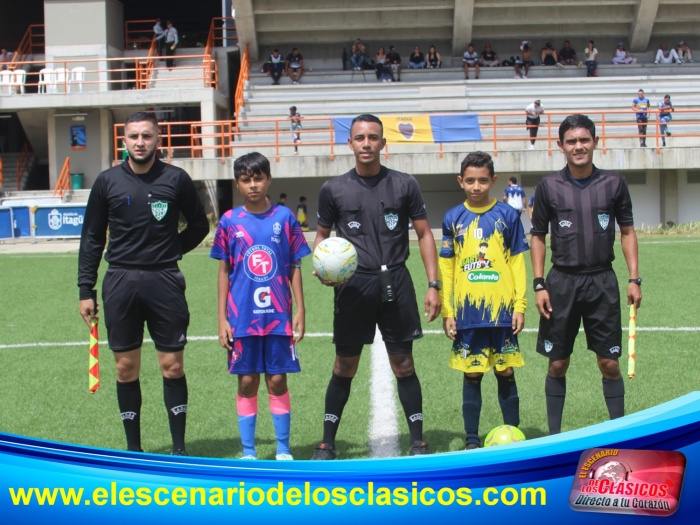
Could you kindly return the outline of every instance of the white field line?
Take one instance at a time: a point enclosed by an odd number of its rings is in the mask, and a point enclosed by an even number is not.
[[[0,350],[5,349],[47,347],[76,347],[89,345],[87,333],[85,341],[63,342],[41,342],[10,344],[0,344]],[[639,332],[700,332],[700,327],[638,327],[635,329]],[[218,341],[218,336],[188,336],[188,341]],[[313,332],[305,334],[305,338],[333,337],[331,332]],[[424,330],[423,333],[429,335],[443,335],[443,330]],[[522,332],[531,333],[536,333],[538,328],[525,328]],[[152,339],[144,339],[144,343],[153,343]],[[107,345],[107,341],[103,340],[98,342],[102,345]],[[627,331],[627,327],[622,327],[623,331]],[[583,328],[578,331],[583,332]]]
[[[378,329],[371,347],[370,405],[369,439],[370,457],[374,458],[381,457],[395,457],[399,455],[398,439],[399,435],[397,417],[398,411],[394,391],[394,375],[391,369],[386,348]]]

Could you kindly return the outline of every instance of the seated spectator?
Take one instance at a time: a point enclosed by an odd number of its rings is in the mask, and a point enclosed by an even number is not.
[[[615,51],[615,55],[612,60],[613,63],[617,65],[624,64],[629,64],[636,63],[637,60],[636,57],[631,57],[627,52],[624,47],[624,42],[620,41],[616,50]]]
[[[12,53],[7,51],[4,47],[0,51],[0,70],[5,70],[7,69],[7,65],[11,62],[12,57]]]
[[[378,51],[375,57],[375,68],[377,79],[383,82],[392,82],[391,77],[390,68],[387,63],[385,51],[383,47],[379,47]]]
[[[278,49],[274,49],[272,54],[269,57],[267,64],[267,74],[271,76],[273,80],[273,85],[279,85],[279,81],[281,77],[285,71],[285,62],[284,58],[280,53]]]
[[[400,77],[401,71],[401,59],[400,55],[396,52],[394,47],[392,44],[389,48],[389,52],[386,56],[386,62],[390,68],[390,72],[392,81],[401,81]],[[395,72],[397,76],[394,77]]]
[[[532,45],[530,41],[522,41],[518,49],[522,52],[522,58],[519,56],[515,58],[514,67],[517,75],[513,78],[520,78],[527,79],[528,77],[529,68],[535,64],[531,59]],[[524,74],[522,71],[524,68]]]
[[[484,51],[481,52],[480,63],[481,65],[487,67],[495,67],[500,65],[500,58],[492,48],[490,43],[486,43]]]
[[[433,69],[437,68],[441,68],[442,66],[441,56],[439,52],[437,52],[435,46],[431,45],[429,49],[429,52],[427,56],[427,67]]]
[[[557,64],[558,60],[558,56],[556,51],[553,47],[551,43],[547,42],[544,47],[541,51],[541,65],[548,66],[553,66]]]
[[[597,48],[595,48],[593,40],[590,40],[585,51],[587,72],[587,77],[598,77],[597,68],[597,60],[598,52]]]
[[[298,84],[300,79],[304,72],[303,65],[303,57],[299,52],[297,48],[293,48],[292,53],[289,54],[286,59],[286,72],[292,81],[293,84]]]
[[[692,58],[691,49],[686,45],[684,41],[680,41],[676,50],[678,57],[681,62],[687,62],[691,63],[693,62]]]
[[[469,43],[467,51],[466,51],[463,56],[465,80],[468,80],[469,76],[468,71],[470,66],[475,69],[475,79],[479,79],[479,57],[478,53],[474,49],[473,43]]]
[[[567,39],[564,43],[564,47],[559,51],[559,60],[557,65],[561,67],[566,66],[572,66],[577,65],[581,68],[582,63],[577,61],[576,51],[570,46],[570,43]]]
[[[680,65],[681,61],[675,49],[667,50],[667,45],[663,42],[657,52],[654,64],[661,64],[659,63],[667,64],[676,63]]]
[[[409,62],[409,68],[418,69],[426,67],[426,63],[425,58],[423,54],[420,50],[418,46],[416,46],[413,53],[410,55]]]
[[[359,38],[353,43],[351,49],[350,62],[352,63],[355,70],[362,70],[362,67],[365,60],[365,47]]]

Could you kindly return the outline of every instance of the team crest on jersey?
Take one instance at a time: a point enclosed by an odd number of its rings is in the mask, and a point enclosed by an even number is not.
[[[603,230],[606,230],[609,224],[609,215],[604,213],[600,214],[598,214],[598,220],[600,225]]]
[[[385,222],[388,228],[393,231],[397,225],[398,223],[398,218],[399,220],[398,214],[392,213],[388,213],[390,214],[385,214],[384,219],[385,217]]]
[[[500,233],[501,233],[501,235],[506,228],[506,223],[499,218],[498,218],[494,225],[496,230]]]
[[[273,233],[278,236],[280,235],[282,228],[279,222],[275,222],[273,225]]]
[[[62,215],[57,209],[53,209],[48,216],[48,222],[49,228],[53,230],[57,230],[61,228],[62,220]]]
[[[167,213],[168,207],[168,202],[156,201],[151,203],[151,207],[153,216],[159,221],[163,219]]]
[[[247,250],[244,256],[244,267],[247,277],[256,282],[263,282],[268,281],[274,277],[276,269],[276,258],[274,253],[269,247],[262,245],[254,245]]]

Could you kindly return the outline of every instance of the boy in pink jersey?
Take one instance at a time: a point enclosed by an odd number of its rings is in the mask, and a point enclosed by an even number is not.
[[[264,373],[277,440],[276,460],[293,460],[289,447],[290,405],[286,374],[301,371],[295,345],[303,338],[305,326],[305,312],[300,264],[301,258],[311,254],[300,226],[288,207],[268,204],[265,197],[271,182],[269,159],[254,151],[237,159],[234,164],[234,175],[237,187],[245,199],[244,205],[224,213],[218,225],[210,256],[220,260],[218,279],[218,319],[220,344],[228,350],[229,373],[238,375],[237,411],[243,450],[242,459],[258,459],[255,447],[255,428],[257,413],[257,394],[260,382],[260,374]],[[296,304],[296,313],[292,316],[292,291]]]

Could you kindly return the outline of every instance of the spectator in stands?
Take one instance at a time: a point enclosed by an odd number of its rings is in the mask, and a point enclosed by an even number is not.
[[[504,192],[502,199],[502,201],[516,210],[520,214],[527,208],[527,202],[526,195],[523,189],[518,185],[516,177],[513,176],[509,178],[509,183]]]
[[[667,64],[676,63],[680,65],[681,61],[675,49],[668,50],[666,43],[662,43],[660,47],[657,51],[654,64]]]
[[[526,127],[529,131],[530,137],[530,143],[529,150],[535,150],[535,143],[540,122],[540,115],[545,112],[539,99],[526,107],[525,111],[526,115]]]
[[[675,110],[671,102],[671,98],[669,94],[665,95],[663,100],[658,103],[659,115],[659,121],[661,122],[660,131],[662,138],[662,145],[666,147],[666,143],[665,136],[671,137],[671,134],[668,130],[668,124],[672,119],[671,113]]]
[[[417,69],[421,69],[426,67],[426,63],[425,58],[419,47],[415,45],[414,52],[410,55],[409,62],[409,68]]]
[[[474,45],[471,43],[469,43],[467,51],[463,54],[464,72],[466,81],[469,77],[469,67],[473,67],[475,70],[475,79],[479,79],[479,72],[480,68],[479,63],[479,57],[478,53],[474,49]]]
[[[271,76],[273,80],[273,85],[279,85],[281,76],[285,73],[285,62],[284,58],[281,54],[278,49],[274,49],[272,54],[269,57],[267,65],[267,74]]]
[[[383,82],[392,82],[391,77],[390,68],[387,64],[387,60],[384,48],[380,46],[377,53],[375,56],[375,68],[377,79]]]
[[[441,56],[439,52],[436,51],[436,47],[432,44],[429,49],[429,52],[427,56],[427,67],[432,69],[441,68],[442,66]]]
[[[678,56],[681,62],[687,62],[691,63],[693,62],[692,58],[691,49],[686,45],[684,41],[680,41],[676,50]]]
[[[389,52],[386,57],[388,66],[389,65],[392,78],[393,81],[401,81],[400,77],[401,71],[401,59],[400,55],[396,52],[394,46],[390,44],[389,48]],[[393,75],[396,74],[396,77]]]
[[[648,118],[648,111],[650,107],[650,101],[646,98],[642,89],[638,90],[638,97],[633,100],[632,108],[635,114],[638,127],[640,147],[646,147],[646,137]]]
[[[365,55],[366,49],[362,41],[358,37],[351,47],[350,63],[351,62],[355,70],[361,70],[365,59]]]
[[[575,50],[570,46],[570,43],[567,39],[564,43],[564,47],[559,51],[559,59],[556,65],[560,67],[567,66],[571,66],[578,65],[579,68],[583,65],[582,62],[578,62]]]
[[[291,106],[289,109],[290,112],[288,118],[290,121],[290,128],[294,145],[294,155],[298,155],[298,145],[301,142],[300,137],[300,132],[302,128],[301,120],[303,118],[301,114],[297,112],[296,106]]]
[[[585,51],[587,72],[587,77],[598,77],[597,68],[597,60],[598,52],[597,48],[595,48],[593,40],[589,40],[587,47]]]
[[[558,55],[552,44],[550,42],[546,42],[545,46],[541,51],[541,61],[540,65],[549,66],[555,66],[558,62]]]
[[[299,84],[299,81],[304,72],[303,64],[303,57],[295,46],[292,51],[286,58],[286,65],[285,69],[287,74],[290,78],[293,85]]]
[[[531,59],[532,45],[530,41],[522,41],[518,49],[522,52],[522,58],[518,56],[515,59],[514,67],[517,75],[513,78],[520,78],[527,79],[528,77],[529,68],[535,64]],[[523,73],[521,68],[525,68]]]
[[[178,33],[176,29],[173,25],[172,21],[168,20],[166,24],[167,29],[163,33],[160,38],[163,38],[165,42],[165,53],[168,58],[166,60],[166,66],[171,70],[174,66],[174,59],[172,58],[175,54],[175,50],[179,42]]]
[[[619,65],[622,64],[629,64],[636,63],[637,59],[629,55],[627,51],[625,50],[624,43],[620,41],[616,50],[615,51],[615,55],[612,60],[613,64]]]
[[[3,49],[0,49],[0,70],[6,70],[8,65],[12,58],[12,53],[7,51],[5,48],[1,48]]]
[[[161,58],[164,54],[164,42],[161,37],[164,33],[161,23],[161,19],[157,18],[154,27],[153,25],[153,30],[155,35],[157,47],[157,55]]]
[[[286,199],[287,197],[286,193],[281,193],[279,197],[279,201],[278,201],[277,205],[286,206]]]
[[[495,67],[500,65],[500,59],[496,52],[492,48],[490,43],[487,43],[484,50],[481,53],[480,60],[480,64],[485,67]]]

